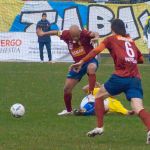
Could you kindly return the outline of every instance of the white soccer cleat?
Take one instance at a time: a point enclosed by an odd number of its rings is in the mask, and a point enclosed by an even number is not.
[[[150,131],[148,131],[147,136],[147,140],[146,144],[150,144]]]
[[[72,110],[71,112],[66,111],[68,110],[64,110],[56,115],[61,116],[72,115],[73,114]]]
[[[95,127],[97,128],[95,128],[87,133],[87,136],[91,137],[95,137],[94,136],[103,134],[104,130],[103,126],[102,128]]]

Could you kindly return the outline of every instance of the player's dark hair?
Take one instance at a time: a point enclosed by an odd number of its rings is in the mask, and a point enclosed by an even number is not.
[[[125,25],[123,21],[119,19],[114,19],[111,24],[111,28],[113,32],[114,31],[117,35],[118,34],[122,36],[126,36],[126,30]]]
[[[47,16],[47,15],[44,11],[44,13],[42,13],[42,18],[43,16]]]

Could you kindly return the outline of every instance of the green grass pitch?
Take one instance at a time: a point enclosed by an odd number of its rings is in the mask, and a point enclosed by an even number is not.
[[[0,150],[76,150],[149,150],[150,146],[145,144],[146,140],[146,132],[145,128],[138,117],[134,116],[128,117],[114,114],[105,116],[105,132],[102,136],[98,136],[95,138],[90,138],[86,136],[86,132],[95,127],[95,117],[77,117],[73,116],[65,117],[58,117],[56,114],[64,108],[63,97],[63,85],[69,64],[63,63],[50,64],[44,63],[45,64],[35,63],[0,63]],[[147,63],[140,66],[143,79],[144,97],[144,103],[146,108],[150,111],[150,65]],[[97,73],[97,79],[102,83],[108,79],[113,70],[113,66],[111,61],[104,58]],[[26,112],[25,116],[19,119],[12,117],[9,112],[10,106],[17,102],[21,103],[26,107]],[[78,107],[81,100],[84,96],[81,90],[82,86],[87,83],[87,77],[85,77],[74,90],[73,95],[73,104],[74,108]],[[130,109],[129,102],[125,100],[125,96],[123,94],[118,97],[125,106]]]

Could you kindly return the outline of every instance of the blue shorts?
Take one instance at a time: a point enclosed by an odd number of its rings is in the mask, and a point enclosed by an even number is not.
[[[87,72],[87,68],[90,63],[95,63],[98,69],[98,63],[97,59],[94,58],[89,61],[83,64],[83,65],[81,69],[79,72],[75,72],[74,70],[69,71],[68,76],[67,74],[67,78],[69,78],[76,79],[80,81],[82,78]]]
[[[116,95],[117,95],[123,92],[125,93],[127,99],[130,100],[132,99],[130,98],[138,98],[143,99],[143,92],[142,88],[141,81],[139,78],[133,77],[121,77],[113,74],[110,78],[104,85],[105,89],[107,90],[109,94],[113,96]]]

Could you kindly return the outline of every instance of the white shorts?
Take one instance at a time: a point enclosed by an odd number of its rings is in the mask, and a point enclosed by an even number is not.
[[[148,49],[150,49],[150,34],[148,34]]]

